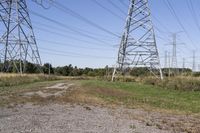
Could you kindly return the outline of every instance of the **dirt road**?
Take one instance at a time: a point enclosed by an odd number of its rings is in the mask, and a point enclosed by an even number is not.
[[[54,104],[42,106],[34,106],[30,104],[27,104],[23,106],[18,106],[14,108],[10,109],[6,108],[0,108],[0,132],[5,133],[47,133],[106,133],[168,133],[169,131],[160,130],[154,126],[148,126],[143,123],[136,120],[132,120],[128,118],[128,115],[124,114],[125,110],[121,109],[112,109],[92,106],[76,105],[62,105]]]

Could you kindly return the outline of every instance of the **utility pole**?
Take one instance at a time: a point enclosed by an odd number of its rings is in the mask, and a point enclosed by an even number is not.
[[[183,58],[183,64],[182,68],[185,69],[185,58]]]
[[[167,54],[169,53],[166,51],[165,51],[165,61],[164,68],[167,68],[168,59],[167,55],[168,56]]]
[[[183,58],[182,71],[182,75],[184,73],[185,67],[185,58]]]
[[[171,60],[170,53],[170,52],[168,52],[168,77],[172,76],[171,75],[171,61],[170,58]]]
[[[195,50],[193,50],[193,62],[192,71],[195,72],[196,70],[196,61]]]
[[[50,62],[49,65],[49,70],[48,74],[50,75],[51,74],[50,67]]]
[[[106,76],[106,79],[108,79],[109,75],[109,66],[107,64],[105,68],[106,74],[105,72]]]
[[[9,71],[10,66],[11,67],[15,68],[17,72],[23,74],[26,70],[26,65],[27,61],[35,64],[40,70],[41,61],[33,29],[28,10],[26,2],[26,0],[1,0],[0,3],[0,14],[1,18],[0,25],[1,29],[0,34],[0,43],[2,47],[3,45],[3,58],[4,64],[3,71],[5,72]]]
[[[162,71],[161,69],[159,56],[157,47],[155,34],[153,25],[151,19],[151,12],[148,4],[148,0],[130,0],[130,2],[127,19],[126,20],[124,31],[122,35],[119,49],[118,54],[117,64],[117,68],[114,70],[112,79],[114,79],[116,70],[122,71],[122,75],[128,67],[137,68],[146,67],[154,76],[158,78],[163,79]]]

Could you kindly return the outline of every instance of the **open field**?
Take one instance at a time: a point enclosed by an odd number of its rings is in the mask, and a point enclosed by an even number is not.
[[[72,78],[63,78],[45,79],[35,81],[30,80],[29,82],[6,85],[8,84],[1,84],[0,89],[0,131],[9,132],[13,131],[20,132],[20,129],[29,132],[40,132],[49,131],[47,127],[55,125],[55,128],[51,128],[51,132],[59,131],[60,132],[79,132],[83,131],[88,132],[95,132],[106,131],[111,133],[115,131],[122,132],[156,132],[179,132],[198,133],[200,130],[200,101],[200,91],[187,91],[163,88],[156,85],[146,85],[142,83],[132,82],[125,83],[125,82],[112,82],[96,80],[75,80],[68,80]],[[33,122],[28,125],[23,123],[23,116],[26,121]],[[59,121],[62,126],[56,125],[55,121]],[[4,122],[8,126],[5,128],[2,127]],[[116,121],[116,118],[118,121],[108,126],[112,121]],[[13,123],[10,121],[21,121],[18,123]],[[49,114],[47,117],[41,114]],[[54,114],[58,114],[58,116],[54,118]],[[16,128],[17,125],[22,128]],[[95,120],[96,125],[93,125]],[[105,119],[110,118],[109,121]],[[81,123],[88,123],[86,124],[80,124]],[[63,118],[60,122],[60,118]],[[71,124],[74,126],[69,126]]]
[[[165,89],[151,85],[146,85],[139,83],[134,83],[114,82],[114,83],[103,81],[98,81],[94,80],[96,81],[81,81],[82,85],[86,87],[87,89],[90,88],[88,93],[105,100],[105,101],[116,104],[120,104],[125,105],[130,108],[141,107],[159,110],[163,110],[175,112],[194,113],[200,113],[200,92],[175,90]]]
[[[160,87],[165,89],[174,90],[192,91],[200,91],[200,77],[188,76],[181,76],[169,77],[165,77],[164,80],[155,79],[155,77],[145,76],[133,77],[135,76],[128,76],[122,77],[124,76],[120,76],[116,78],[116,81],[125,82],[137,82],[149,85],[152,85]],[[110,78],[111,80],[111,77]]]

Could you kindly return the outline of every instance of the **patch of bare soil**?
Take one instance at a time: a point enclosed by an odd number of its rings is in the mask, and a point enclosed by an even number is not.
[[[41,90],[34,92],[36,91],[31,92],[27,92],[22,95],[25,97],[29,97],[36,96],[36,95],[43,98],[53,97],[51,96],[57,97],[62,96],[72,85],[73,87],[73,84],[60,83],[53,85],[54,86],[47,87]]]
[[[130,117],[124,112],[125,110],[121,108],[115,109],[105,108],[95,106],[79,105],[62,105],[54,104],[43,106],[27,104],[26,105],[8,109],[9,108],[0,108],[0,132],[5,133],[17,132],[22,133],[47,133],[45,132],[52,133],[167,133],[171,131],[158,129],[156,126],[148,126],[144,123],[138,120],[130,119]]]
[[[131,119],[138,120],[145,123],[147,127],[148,126],[155,126],[159,129],[161,130],[165,130],[169,131],[173,133],[200,133],[200,118],[199,116],[183,115],[178,115],[166,113],[161,113],[157,112],[147,111],[140,109],[124,109],[124,111],[123,113],[127,114],[127,116]]]

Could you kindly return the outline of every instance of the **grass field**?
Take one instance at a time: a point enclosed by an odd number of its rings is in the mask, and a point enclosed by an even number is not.
[[[200,91],[187,91],[179,89],[169,89],[169,87],[164,87],[157,85],[150,85],[143,82],[140,83],[136,82],[111,82],[99,80],[79,80],[82,78],[78,78],[78,80],[74,80],[74,78],[61,78],[53,76],[37,75],[13,75],[5,74],[7,75],[0,74],[0,105],[7,105],[11,103],[15,103],[38,102],[48,101],[55,102],[65,102],[88,103],[104,105],[121,105],[125,106],[129,108],[142,108],[146,109],[151,110],[165,111],[175,113],[185,113],[200,114]],[[37,97],[29,99],[20,96],[25,92],[42,90],[45,86],[49,86],[60,82],[67,82],[74,83],[76,86],[74,90],[68,93],[63,96],[58,98],[54,98],[46,100]]]
[[[86,94],[87,93],[102,99],[107,102],[113,104],[117,104],[124,105],[130,108],[137,108],[139,107],[149,109],[172,112],[181,113],[200,113],[200,92],[187,91],[175,90],[164,89],[160,87],[156,87],[152,85],[146,85],[138,83],[132,82],[134,83],[114,82],[115,83],[103,81],[90,80],[88,81],[81,81],[82,86],[87,90]]]
[[[164,88],[157,85],[152,85],[136,82],[112,82],[100,80],[95,80],[87,79],[81,80],[81,78],[67,77],[56,78],[54,77],[47,77],[44,75],[26,75],[22,76],[16,75],[8,76],[8,75],[2,78],[1,76],[1,80],[0,89],[0,108],[5,107],[14,111],[20,111],[15,109],[27,103],[31,103],[34,105],[42,105],[39,107],[43,107],[56,104],[63,105],[69,105],[73,108],[77,105],[85,108],[88,110],[87,114],[91,110],[90,106],[104,109],[106,108],[117,109],[121,110],[122,109],[126,110],[125,114],[131,119],[137,120],[143,123],[146,127],[153,126],[163,130],[169,129],[178,132],[199,133],[200,103],[200,91],[189,91]],[[59,91],[58,87],[49,89],[46,87],[52,86],[61,83],[67,84],[65,85],[74,84],[69,88],[61,95],[57,96],[53,96],[43,97],[40,94],[36,93],[33,95],[26,95],[24,94],[35,92],[55,93]],[[14,82],[11,84],[6,84],[3,82],[8,82],[10,81]],[[133,109],[130,113],[129,109]],[[10,79],[7,81],[3,79]]]

